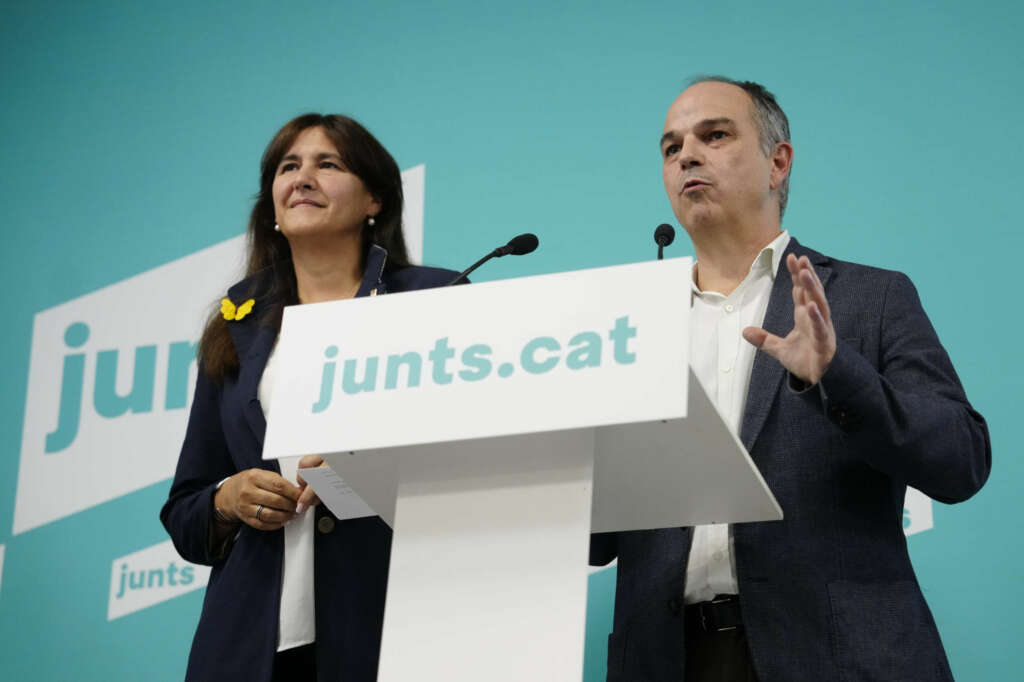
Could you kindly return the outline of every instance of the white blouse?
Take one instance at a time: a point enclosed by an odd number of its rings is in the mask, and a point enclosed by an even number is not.
[[[279,619],[278,652],[315,642],[314,565],[314,510],[308,509],[300,516],[284,525],[284,556]],[[275,347],[269,357],[258,388],[258,396],[265,418],[270,410],[276,377]],[[279,459],[282,477],[297,485],[296,476],[299,456]]]

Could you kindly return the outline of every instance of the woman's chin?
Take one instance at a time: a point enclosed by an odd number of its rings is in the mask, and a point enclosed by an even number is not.
[[[348,229],[317,223],[301,224],[282,226],[282,232],[290,243],[305,242],[328,243],[334,241],[342,242],[349,241],[353,238],[359,238],[361,234],[361,228]]]

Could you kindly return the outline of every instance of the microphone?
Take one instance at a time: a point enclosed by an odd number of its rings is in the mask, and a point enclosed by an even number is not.
[[[658,246],[658,260],[663,260],[663,249],[674,241],[675,231],[673,227],[667,224],[661,224],[656,229],[654,233],[654,239]]]
[[[452,280],[445,286],[450,286],[458,283],[463,280],[470,273],[492,258],[497,258],[509,255],[523,255],[531,253],[538,247],[539,243],[537,236],[531,233],[525,233],[517,236],[510,240],[506,245],[496,248],[491,252],[479,260]]]
[[[524,255],[532,252],[538,247],[539,243],[537,236],[531,233],[524,233],[515,237],[505,245],[495,250],[495,257],[501,257],[505,255]]]

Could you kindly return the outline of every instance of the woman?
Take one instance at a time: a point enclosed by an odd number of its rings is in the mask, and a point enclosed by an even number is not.
[[[262,158],[259,194],[250,217],[247,277],[230,288],[220,308],[208,321],[199,348],[200,371],[188,426],[171,491],[160,517],[180,554],[188,561],[213,566],[188,665],[187,680],[376,680],[391,534],[379,516],[338,522],[296,475],[297,468],[322,464],[319,457],[262,462],[265,415],[274,390],[273,350],[285,306],[432,287],[451,281],[454,271],[409,266],[401,230],[402,190],[399,169],[390,154],[358,123],[344,116],[307,114],[288,122],[271,141]]]

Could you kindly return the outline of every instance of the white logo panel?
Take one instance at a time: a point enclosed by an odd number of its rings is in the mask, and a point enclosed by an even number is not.
[[[173,474],[187,420],[187,412],[196,378],[195,348],[211,306],[243,272],[244,236],[239,236],[36,314],[34,321],[13,528],[15,535],[166,479]],[[403,173],[406,194],[405,231],[411,259],[422,258],[425,167],[421,165]]]
[[[239,236],[35,315],[13,532],[19,533],[165,479],[173,472],[184,430],[196,373],[194,345],[213,300],[240,273],[245,237]]]
[[[108,605],[108,620],[115,619],[206,586],[210,575],[210,567],[192,564],[181,559],[170,540],[116,559],[112,562],[110,590]]]
[[[408,257],[411,263],[420,265],[423,261],[425,189],[425,165],[421,164],[401,172],[404,199],[403,208],[403,234],[406,244]]]
[[[687,383],[688,307],[666,316],[675,303],[670,294],[688,286],[690,259],[669,260],[562,273],[287,308],[276,356],[281,375],[290,377],[271,407],[263,455],[268,459],[290,455],[366,449],[681,417],[686,415]]]

